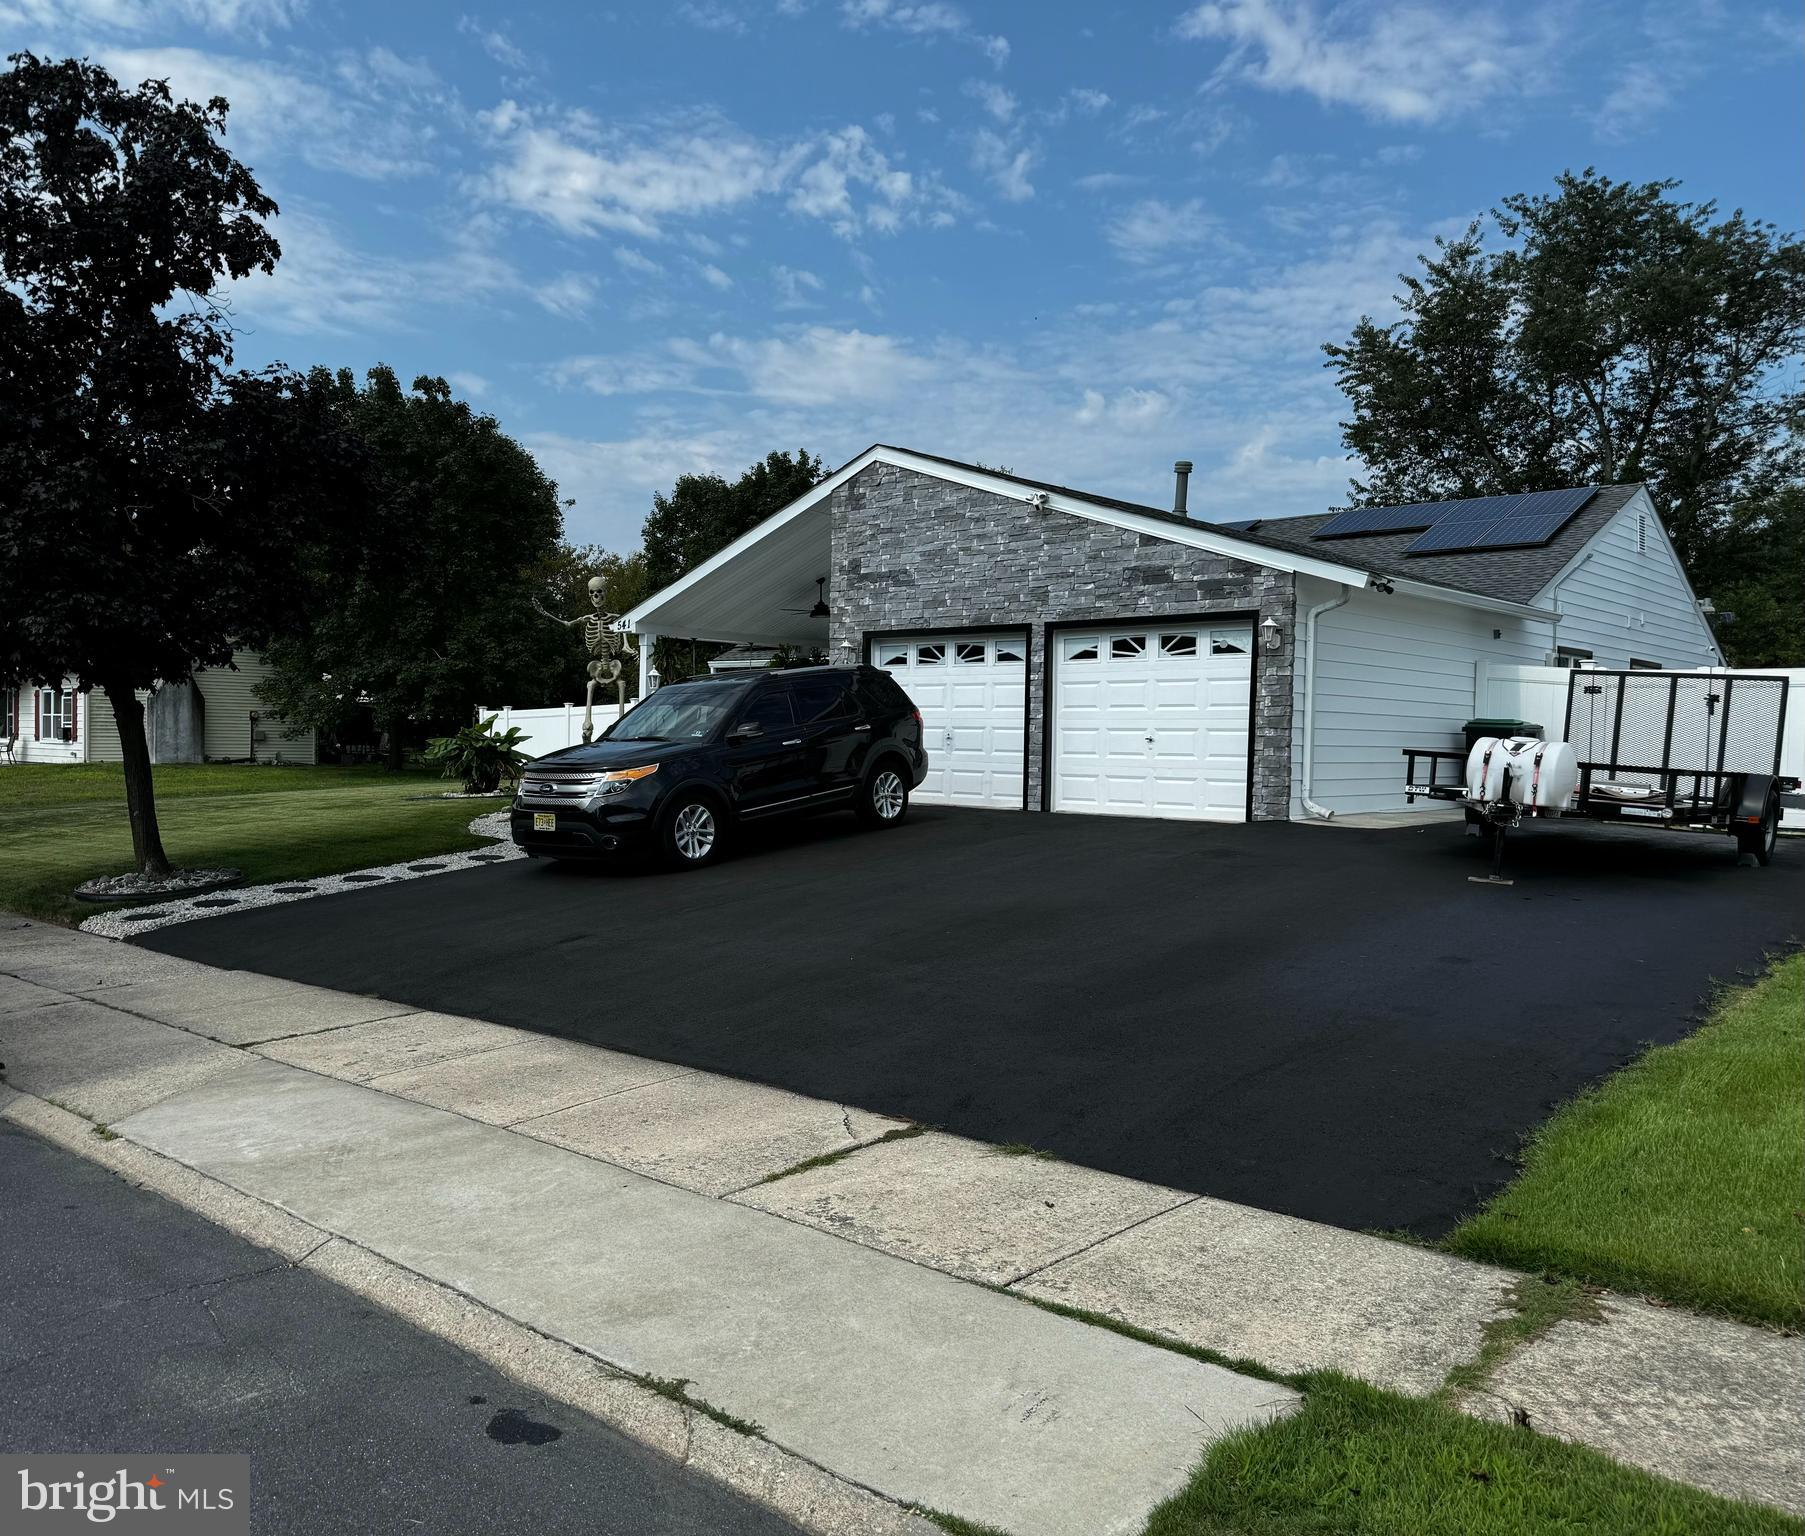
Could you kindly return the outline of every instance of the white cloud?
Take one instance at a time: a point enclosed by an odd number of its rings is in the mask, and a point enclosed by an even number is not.
[[[459,370],[449,373],[447,381],[468,397],[479,398],[485,395],[489,389],[489,381],[477,373]]]
[[[980,129],[973,138],[972,166],[988,179],[1003,198],[1014,203],[1031,199],[1036,192],[1028,176],[1039,155],[1033,146],[1017,143],[988,129]]]
[[[1140,201],[1116,216],[1107,227],[1106,236],[1118,253],[1130,261],[1143,262],[1163,258],[1176,252],[1195,251],[1212,233],[1214,225],[1199,201],[1193,199],[1177,205],[1149,197]]]
[[[720,0],[681,0],[676,13],[684,20],[702,30],[724,34],[743,35],[747,30],[747,24],[740,14]]]
[[[627,247],[617,247],[613,253],[615,261],[625,270],[645,277],[663,272],[663,268],[659,263],[647,257],[637,250]]]
[[[808,308],[813,302],[811,295],[820,293],[823,287],[822,280],[812,271],[780,265],[772,269],[772,279],[778,294],[779,307],[787,309]]]
[[[76,25],[121,33],[164,32],[177,25],[186,24],[215,32],[259,37],[291,25],[305,8],[304,0],[12,0],[0,5],[0,22],[41,27]]]
[[[271,222],[283,253],[273,274],[256,273],[226,285],[223,293],[243,326],[303,335],[368,336],[373,333],[416,329],[422,307],[453,308],[525,291],[518,276],[508,264],[476,245],[455,245],[435,255],[406,259],[376,255],[345,243],[331,224],[315,215],[291,208]]]
[[[588,235],[609,229],[648,239],[661,237],[670,221],[726,212],[761,198],[784,194],[792,211],[824,220],[845,237],[866,229],[888,232],[912,216],[935,222],[958,202],[930,179],[922,180],[890,161],[861,126],[852,126],[794,143],[773,143],[754,138],[722,120],[710,119],[688,128],[657,131],[602,127],[582,112],[550,118],[506,101],[480,117],[501,156],[475,183],[480,194],[543,219],[570,234]]]
[[[709,285],[719,291],[731,290],[735,285],[734,280],[726,271],[715,265],[708,263],[701,263],[698,268],[700,274]]]
[[[460,34],[473,37],[493,61],[507,69],[519,72],[529,72],[531,63],[527,55],[499,28],[488,26],[471,16],[466,15],[460,18],[457,29]]]
[[[535,303],[550,313],[565,318],[579,318],[591,308],[597,298],[598,282],[590,273],[567,271],[547,281],[535,285],[531,295]]]
[[[843,0],[840,9],[844,24],[855,29],[877,27],[920,37],[942,37],[976,46],[995,67],[1001,68],[1009,58],[1010,46],[1005,36],[983,34],[974,30],[966,14],[957,7],[942,0],[919,0],[918,4],[904,0]]]
[[[1086,388],[1083,393],[1082,403],[1073,416],[1079,425],[1092,426],[1106,423],[1137,430],[1153,424],[1172,414],[1172,401],[1166,394],[1156,389],[1125,389],[1109,399],[1099,390]]]
[[[978,102],[986,112],[1000,123],[1007,124],[1015,117],[1018,104],[1013,94],[999,84],[991,81],[967,80],[963,87],[964,94]]]
[[[1146,178],[1139,175],[1112,171],[1085,174],[1074,179],[1073,185],[1080,190],[1096,192],[1137,184]]]
[[[338,58],[328,80],[268,63],[188,48],[145,49],[102,49],[95,57],[125,83],[165,78],[175,95],[203,102],[218,94],[230,102],[227,143],[248,162],[298,158],[311,166],[376,180],[420,174],[431,168],[435,129],[425,114],[438,102],[438,85],[430,71],[382,49]]]
[[[1089,88],[1075,88],[1067,93],[1067,98],[1077,110],[1087,115],[1095,115],[1106,109],[1112,101],[1108,94],[1100,90]]]
[[[1553,12],[1536,7],[1469,4],[1447,7],[1387,0],[1356,0],[1320,16],[1309,0],[1206,0],[1181,16],[1175,29],[1182,38],[1226,42],[1231,48],[1217,76],[1243,78],[1270,90],[1306,92],[1327,106],[1351,106],[1382,120],[1429,123],[1482,108],[1492,99],[1533,89],[1552,67],[1557,33]]]
[[[673,392],[708,396],[729,393],[780,406],[815,407],[887,400],[932,376],[935,365],[892,336],[815,325],[789,328],[756,338],[716,332],[703,340],[676,338],[657,348],[635,353],[568,358],[550,370],[553,381],[606,396]]]

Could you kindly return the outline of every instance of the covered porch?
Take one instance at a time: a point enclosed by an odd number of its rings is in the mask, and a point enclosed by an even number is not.
[[[816,491],[774,514],[692,571],[621,617],[621,626],[634,634],[639,656],[641,698],[663,682],[654,669],[654,642],[661,637],[745,645],[806,647],[828,650],[831,620],[818,609],[824,590],[827,604],[832,602],[832,547],[829,504],[821,486]]]

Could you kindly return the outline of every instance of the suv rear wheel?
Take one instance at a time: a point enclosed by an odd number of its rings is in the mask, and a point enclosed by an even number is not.
[[[889,757],[879,762],[862,785],[856,809],[861,820],[872,826],[893,826],[903,820],[908,810],[909,787],[897,762]]]
[[[674,867],[687,869],[702,867],[718,858],[722,840],[722,817],[714,801],[705,795],[691,793],[683,795],[669,809],[664,819],[660,842],[665,861]]]

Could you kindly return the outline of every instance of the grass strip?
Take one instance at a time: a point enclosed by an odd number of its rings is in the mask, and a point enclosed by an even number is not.
[[[1472,1419],[1433,1400],[1403,1397],[1330,1372],[1307,1377],[1302,1409],[1286,1419],[1226,1436],[1212,1447],[1188,1487],[1153,1513],[1146,1536],[1550,1536],[1704,1536],[1799,1536],[1805,1525],[1780,1511],[1726,1500],[1619,1464],[1600,1453],[1515,1427]]]
[[[1520,1177],[1445,1240],[1449,1252],[1528,1271],[1544,1271],[1693,1308],[1796,1329],[1805,1322],[1805,954],[1781,960],[1755,985],[1722,992],[1703,1027],[1682,1041],[1656,1048],[1566,1105],[1529,1139]]]
[[[258,767],[247,765],[165,765],[155,770],[162,834],[172,861],[187,867],[239,867],[250,884],[292,881],[489,846],[465,829],[473,817],[506,805],[502,800],[415,800],[408,797],[446,786],[440,779],[368,768]],[[110,783],[122,797],[122,781],[102,765],[60,767],[25,765],[0,771],[0,864],[0,908],[69,924],[107,908],[74,900],[71,890],[85,879],[132,868],[130,831],[123,800],[100,798],[92,790]],[[36,781],[22,790],[14,780],[30,773]],[[56,798],[67,774],[70,799]]]

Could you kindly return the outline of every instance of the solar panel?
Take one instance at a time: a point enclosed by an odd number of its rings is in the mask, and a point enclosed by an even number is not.
[[[1340,512],[1311,536],[1315,539],[1329,539],[1379,533],[1412,531],[1429,528],[1436,521],[1440,509],[1457,506],[1463,503],[1421,503],[1401,507],[1359,508]]]
[[[1262,519],[1258,518],[1247,518],[1220,522],[1215,525],[1224,529],[1236,531],[1249,531],[1257,527]]]
[[[1405,552],[1415,554],[1539,543],[1553,536],[1595,493],[1595,487],[1576,487],[1553,491],[1459,499],[1391,507],[1353,509],[1337,514],[1311,535],[1317,540],[1359,537],[1372,534],[1417,532],[1420,536]],[[1556,519],[1546,531],[1538,531],[1546,519]]]
[[[1596,493],[1596,487],[1578,487],[1559,491],[1486,499],[1494,505],[1489,515],[1467,515],[1439,520],[1417,537],[1404,551],[1408,556],[1538,546],[1552,540]]]

